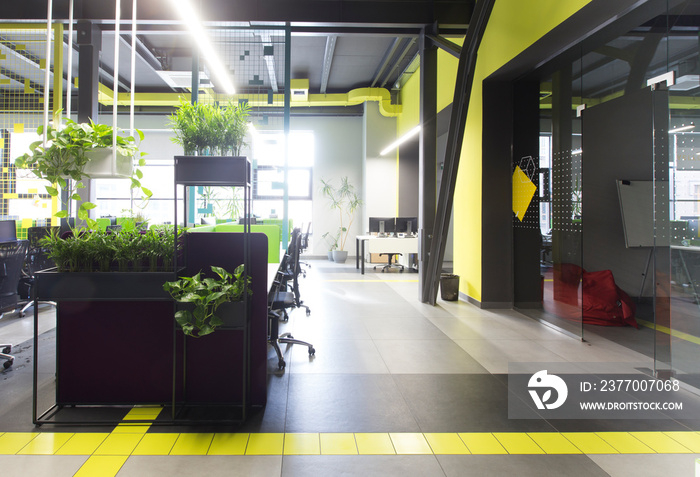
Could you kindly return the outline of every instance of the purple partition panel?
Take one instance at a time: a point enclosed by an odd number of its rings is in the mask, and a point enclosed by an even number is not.
[[[172,397],[173,323],[173,303],[166,301],[96,301],[90,302],[60,301],[57,312],[57,404],[104,404],[169,403]]]
[[[200,338],[188,338],[186,350],[186,392],[183,399],[189,403],[214,403],[241,402],[241,364],[243,344],[241,331],[217,330],[213,334]],[[255,405],[265,405],[267,387],[267,235],[253,232],[250,236],[250,253],[248,274],[251,278],[251,306],[249,403]],[[191,276],[200,271],[205,275],[211,275],[211,265],[218,266],[232,273],[243,261],[244,234],[224,232],[199,232],[186,235],[187,265],[183,275]],[[180,357],[178,367],[183,362]]]

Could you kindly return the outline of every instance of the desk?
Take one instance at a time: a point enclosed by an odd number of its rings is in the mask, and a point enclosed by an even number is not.
[[[406,237],[402,238],[396,237],[380,237],[368,235],[356,236],[356,269],[361,269],[361,274],[364,274],[365,256],[365,246],[369,253],[391,253],[414,254],[418,254],[418,241],[417,237]]]

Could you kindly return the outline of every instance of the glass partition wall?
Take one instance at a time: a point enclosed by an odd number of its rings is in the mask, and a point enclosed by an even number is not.
[[[584,340],[603,337],[639,353],[660,376],[672,375],[700,389],[700,182],[700,78],[700,1],[687,1],[654,14],[621,34],[581,48],[575,61],[548,67],[553,72],[540,77],[540,145],[538,185],[541,275],[543,281],[541,310],[520,310]]]

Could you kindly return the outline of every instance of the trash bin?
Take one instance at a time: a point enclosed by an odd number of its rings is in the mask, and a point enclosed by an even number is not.
[[[459,292],[459,277],[458,275],[442,273],[440,279],[440,286],[441,296],[442,300],[449,301],[454,301],[458,300]]]

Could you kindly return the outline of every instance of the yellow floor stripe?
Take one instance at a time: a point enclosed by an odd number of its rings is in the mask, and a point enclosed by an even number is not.
[[[652,449],[630,434],[625,432],[602,432],[597,434],[620,453],[625,454],[634,454],[655,453],[653,449]]]
[[[214,434],[212,433],[193,433],[189,434],[180,434],[169,455],[206,455],[213,440]]]
[[[151,426],[147,424],[124,423],[120,423],[113,429],[112,434],[139,434],[143,435],[149,431]]]
[[[96,450],[104,441],[109,435],[108,433],[75,433],[56,453],[56,455],[92,455]]]
[[[432,454],[436,455],[461,454],[489,455],[494,454],[648,454],[652,453],[667,454],[700,453],[700,432],[566,432],[436,433],[212,433],[22,433],[6,432],[0,434],[0,455],[67,455],[106,456],[152,455],[156,456],[179,455],[385,455]]]
[[[680,443],[685,447],[689,449],[694,453],[700,453],[700,434],[691,432],[683,432],[678,431],[674,432],[663,432],[667,435],[676,441]]]
[[[675,453],[673,454],[691,453],[692,451],[670,437],[661,432],[631,432],[630,434],[645,444],[658,453]]]
[[[130,455],[136,447],[143,436],[142,434],[110,434],[98,448],[94,453],[94,455]]]
[[[326,455],[358,455],[357,443],[356,445],[354,434],[350,433],[321,433],[320,438],[321,454]]]
[[[433,453],[431,448],[423,434],[419,433],[389,433],[390,437],[397,454],[403,455],[410,454],[431,454]]]
[[[700,337],[697,337],[688,333],[666,327],[661,325],[655,325],[655,324],[642,319],[636,318],[637,322],[641,325],[654,330],[659,331],[666,334],[671,336],[677,338],[696,344],[700,344]]]
[[[155,420],[162,411],[162,406],[146,406],[140,407],[138,406],[131,409],[123,419],[124,421],[133,420]]]
[[[360,455],[392,455],[397,454],[395,450],[390,437],[388,433],[356,433],[355,437]]]
[[[541,433],[528,433],[529,437],[547,454],[578,454],[583,453],[575,445],[560,433],[552,432],[543,432]]]
[[[42,433],[33,439],[16,454],[25,455],[52,455],[58,451],[73,435],[72,433]]]
[[[506,450],[492,434],[488,433],[459,433],[459,437],[463,440],[469,450],[473,454],[507,454]]]
[[[249,434],[245,433],[218,433],[215,434],[208,452],[208,455],[245,455],[249,437]]]
[[[9,432],[0,436],[0,454],[15,454],[28,444],[32,440],[40,434],[36,433],[13,433]]]
[[[499,441],[508,452],[510,454],[544,454],[545,452],[537,445],[535,441],[526,434],[522,433],[494,433],[494,437]]]
[[[562,435],[572,443],[585,454],[618,454],[619,452],[599,436],[594,433],[584,432],[578,433],[574,432],[572,433],[563,433]]]
[[[425,433],[424,435],[430,446],[434,454],[457,454],[461,455],[466,454],[470,454],[469,450],[462,439],[456,433]]]
[[[251,434],[247,445],[246,455],[281,455],[283,451],[285,433],[261,433],[259,434]]]
[[[170,455],[175,443],[178,439],[179,435],[178,433],[152,433],[144,435],[132,453],[132,455],[150,455],[154,456],[159,455]]]
[[[74,477],[112,477],[116,475],[127,460],[128,456],[91,456],[74,475]]]
[[[315,433],[297,433],[293,434],[286,434],[284,441],[284,455],[320,455],[320,445],[319,434]]]

